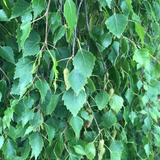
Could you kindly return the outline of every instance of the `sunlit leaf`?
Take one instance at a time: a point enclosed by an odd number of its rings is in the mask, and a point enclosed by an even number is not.
[[[80,110],[83,106],[83,103],[84,105],[86,99],[86,95],[84,91],[82,90],[80,91],[78,95],[71,89],[70,89],[68,90],[64,93],[64,94],[62,98],[64,101],[64,103],[69,111],[74,115],[72,116],[76,116]]]
[[[80,117],[76,116],[77,117],[72,116],[72,117],[69,122],[69,123],[73,129],[75,133],[77,138],[79,138],[81,129],[82,129],[83,123],[83,121]]]
[[[34,133],[32,133],[29,137],[29,143],[32,149],[32,156],[31,157],[35,156],[35,158],[36,160],[38,156],[41,152],[43,147],[43,140],[41,135],[39,134],[41,133],[36,132]]]
[[[120,37],[124,31],[126,27],[127,23],[127,19],[124,15],[118,14],[114,14],[106,20],[106,25],[107,27],[110,31],[111,32],[116,36],[118,37],[116,38],[120,38]]]
[[[81,71],[86,77],[90,77],[95,63],[95,59],[91,52],[86,51],[88,50],[80,49],[74,58],[73,63],[77,69]]]
[[[109,103],[112,109],[117,113],[119,112],[123,105],[124,99],[123,101],[122,97],[118,96],[119,95],[114,94],[111,99]]]
[[[88,159],[90,159],[90,160],[94,158],[96,154],[96,150],[94,144],[95,143],[88,143],[85,147],[85,152]]]
[[[72,73],[71,71],[68,77],[68,81],[71,87],[72,87],[76,94],[78,94],[82,89],[82,88],[85,84],[87,80],[83,73],[79,71],[79,70],[75,68],[75,69],[72,70]]]

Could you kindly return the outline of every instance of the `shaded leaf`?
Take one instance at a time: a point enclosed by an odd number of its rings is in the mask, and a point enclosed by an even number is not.
[[[46,115],[48,115],[52,113],[56,107],[58,102],[59,96],[57,95],[53,95],[52,94],[51,99],[49,103],[46,107]]]
[[[125,0],[126,3],[131,12],[133,13],[134,11],[133,12],[132,0]]]
[[[48,137],[48,139],[51,145],[51,143],[55,135],[55,130],[52,126],[48,125],[45,126]]]
[[[74,115],[72,116],[76,116],[80,110],[83,106],[83,103],[84,105],[86,99],[86,95],[84,91],[82,90],[80,91],[78,95],[71,89],[70,89],[66,91],[63,95],[62,99],[64,100],[64,104],[66,105],[68,110]]]
[[[107,27],[110,31],[111,32],[116,36],[118,37],[116,38],[120,38],[120,37],[124,31],[126,27],[127,23],[127,19],[124,15],[118,14],[113,14],[112,16],[107,19],[105,23]]]
[[[86,77],[90,77],[94,66],[95,61],[95,57],[92,55],[93,54],[84,49],[80,49],[74,58],[73,63],[77,69],[81,71]]]
[[[63,37],[65,33],[65,27],[63,26],[61,26],[56,32],[55,34],[53,43],[55,43]]]

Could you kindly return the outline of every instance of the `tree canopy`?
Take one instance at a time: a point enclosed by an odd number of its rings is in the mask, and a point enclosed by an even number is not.
[[[45,159],[56,160],[60,159],[65,160],[95,159],[96,160],[114,160],[141,159],[151,160],[158,159],[160,154],[160,57],[160,0],[66,0],[1,0],[0,3],[0,155],[1,159],[12,160]]]

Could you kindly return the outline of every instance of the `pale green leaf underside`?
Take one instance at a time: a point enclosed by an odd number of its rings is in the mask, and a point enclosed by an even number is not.
[[[107,19],[105,23],[107,27],[110,31],[111,32],[118,38],[120,38],[120,37],[124,31],[126,27],[127,23],[127,19],[124,15],[120,14],[113,14],[112,16]]]
[[[83,106],[83,103],[84,105],[86,99],[86,95],[84,91],[82,90],[80,91],[78,95],[71,89],[68,90],[64,93],[62,98],[64,101],[64,103],[69,111],[74,115],[72,116],[76,116],[80,110]]]
[[[124,100],[119,96],[115,94],[114,94],[111,99],[109,103],[109,104],[113,110],[117,113],[119,112],[123,105]]]
[[[82,49],[80,49],[74,58],[73,63],[75,67],[83,73],[86,77],[90,77],[92,73],[93,68],[95,63],[95,57],[91,54],[93,53],[86,51],[88,50]]]
[[[72,87],[76,94],[78,94],[81,90],[82,88],[85,84],[87,80],[85,76],[77,69],[75,69],[77,68],[73,69],[71,73],[69,74],[68,79],[70,86]]]

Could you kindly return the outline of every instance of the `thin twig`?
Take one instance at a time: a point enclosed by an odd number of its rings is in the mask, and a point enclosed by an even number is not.
[[[73,43],[72,52],[72,57],[74,57],[75,53],[75,48],[77,35],[77,25],[75,26],[74,35]],[[77,22],[78,20],[80,10],[83,0],[81,0],[81,1],[78,8],[77,13]]]
[[[95,122],[98,129],[99,133],[101,132],[98,124],[96,119],[94,115],[94,112],[92,110],[90,105],[88,101],[87,100],[87,104],[91,111]]]
[[[9,91],[11,87],[10,81],[8,77],[4,71],[3,71],[1,67],[0,70],[4,75],[8,81],[9,85]]]
[[[102,61],[105,72],[106,74],[107,70],[106,65],[105,64],[102,54],[96,42],[95,44],[97,48]]]
[[[46,23],[45,36],[45,44],[47,44],[48,32],[48,14],[51,0],[49,0],[47,7],[46,14]]]
[[[84,4],[85,12],[86,24],[88,32],[89,34],[90,29],[88,19],[87,7],[86,0],[84,0]],[[88,45],[88,52],[89,50],[89,46],[91,45]],[[87,42],[90,43],[90,41]]]

